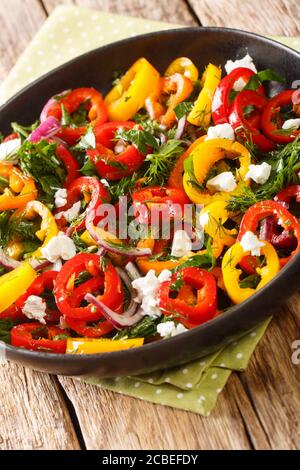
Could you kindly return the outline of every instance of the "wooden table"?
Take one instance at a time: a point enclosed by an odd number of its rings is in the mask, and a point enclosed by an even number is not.
[[[295,449],[300,447],[300,366],[291,364],[292,342],[300,337],[300,298],[299,294],[288,301],[281,313],[274,320],[267,333],[256,350],[246,373],[233,374],[219,399],[216,409],[209,418],[203,418],[194,414],[144,402],[76,382],[69,378],[45,375],[27,370],[14,364],[7,364],[0,367],[0,449],[215,449]],[[58,0],[0,0],[0,58],[0,81],[4,78],[20,54],[54,8],[61,3],[74,3],[113,12],[189,25],[214,25],[240,28],[264,34],[300,36],[300,8],[298,0],[260,0],[259,5],[251,0],[87,0],[62,1]]]

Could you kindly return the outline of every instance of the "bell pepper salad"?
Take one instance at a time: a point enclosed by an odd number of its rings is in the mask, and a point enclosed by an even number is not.
[[[211,320],[229,308],[246,300],[269,282],[300,250],[300,160],[300,108],[297,91],[284,85],[285,79],[270,69],[258,71],[249,54],[238,61],[228,60],[224,68],[210,62],[203,71],[188,57],[177,57],[162,74],[145,58],[140,58],[124,73],[115,73],[111,89],[104,98],[98,89],[87,87],[61,91],[46,102],[37,121],[30,125],[11,123],[11,133],[1,138],[0,151],[0,339],[14,346],[34,351],[64,354],[85,354],[109,352],[142,346],[146,343],[175,336]],[[277,82],[277,92],[270,96],[268,82]]]

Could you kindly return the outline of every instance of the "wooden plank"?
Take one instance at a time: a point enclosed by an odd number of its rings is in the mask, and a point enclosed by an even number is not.
[[[237,406],[232,398],[235,391],[229,383],[220,397],[216,409],[208,419],[195,414],[134,399],[68,378],[59,377],[60,382],[64,388],[75,409],[87,449],[120,449],[124,450],[151,449],[165,450],[170,449],[251,449],[245,427]]]
[[[48,12],[51,12],[56,6],[66,4],[75,4],[109,12],[128,15],[160,21],[164,21],[189,25],[194,25],[198,23],[190,12],[184,0],[132,0],[128,1],[110,0],[42,0],[44,5]]]
[[[242,382],[260,423],[268,437],[271,448],[276,449],[298,449],[300,445],[300,423],[299,419],[300,399],[300,382],[299,365],[292,364],[292,343],[296,340],[300,340],[300,295],[297,294],[290,299],[271,325],[256,351],[247,371],[241,375]]]
[[[0,449],[4,450],[19,449],[17,450],[30,449],[72,450],[80,448],[71,419],[62,395],[57,379],[46,374],[40,374],[11,363],[0,366],[0,394],[1,398],[0,411]]]
[[[5,8],[0,8],[0,28],[1,32],[0,51],[1,56],[0,67],[0,81],[4,79],[7,73],[14,64],[17,58],[21,53],[40,27],[46,18],[46,14],[39,0],[10,0],[9,2],[5,2]]]
[[[201,22],[205,26],[223,26],[237,28],[255,32],[260,34],[275,35],[297,36],[300,32],[300,7],[299,0],[261,0],[257,2],[246,0],[188,0],[191,6]]]

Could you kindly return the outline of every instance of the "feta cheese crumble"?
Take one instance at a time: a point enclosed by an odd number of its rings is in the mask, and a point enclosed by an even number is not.
[[[29,319],[34,320],[36,320],[43,324],[46,324],[45,318],[46,314],[46,304],[44,300],[40,297],[35,295],[30,295],[26,300],[22,309],[23,314]]]
[[[55,215],[55,219],[59,219],[63,217],[64,217],[66,221],[70,223],[71,222],[79,215],[81,208],[81,202],[79,201],[72,205],[72,207],[65,211],[62,211],[58,213]]]
[[[173,242],[172,244],[171,255],[179,258],[188,255],[188,254],[192,249],[192,242],[189,236],[185,230],[176,230],[174,234]]]
[[[41,249],[43,257],[52,263],[54,263],[60,259],[60,258],[64,260],[68,260],[74,257],[76,253],[76,248],[74,243],[72,239],[65,235],[64,233],[60,232],[58,235],[53,237],[46,246]]]
[[[157,326],[157,332],[159,333],[162,338],[173,337],[186,331],[188,330],[183,325],[179,323],[180,324],[175,325],[174,321],[168,321],[163,323],[159,323]]]
[[[290,119],[285,121],[282,126],[282,129],[287,130],[298,130],[300,126],[300,118],[295,118],[297,119]]]
[[[63,188],[59,188],[55,193],[54,198],[55,205],[57,208],[62,207],[67,203],[67,189]]]
[[[265,243],[259,240],[257,236],[252,232],[251,231],[247,231],[243,236],[240,242],[241,245],[245,253],[250,251],[250,252],[252,256],[260,256],[262,247],[265,246]]]
[[[207,187],[215,191],[219,191],[230,192],[234,190],[237,186],[237,184],[234,175],[230,172],[223,172],[207,181]]]
[[[258,184],[264,184],[269,179],[271,172],[272,167],[268,163],[264,162],[261,164],[257,165],[251,164],[249,165],[249,169],[245,177],[246,180],[251,179],[257,183]]]
[[[234,131],[232,127],[229,123],[226,123],[222,124],[217,124],[219,125],[209,127],[207,132],[207,136],[205,139],[205,141],[213,139],[221,138],[233,140],[235,139],[235,135]]]
[[[228,60],[225,65],[225,69],[227,73],[228,74],[233,70],[240,67],[248,68],[249,69],[256,73],[257,73],[257,70],[252,57],[247,53],[242,59],[234,60],[236,61]]]
[[[7,161],[8,162],[14,164],[18,162],[17,153],[17,152],[21,146],[21,139],[17,138],[17,139],[10,140],[1,144],[0,145],[0,161],[3,162]]]
[[[150,270],[145,276],[134,280],[132,283],[133,288],[135,289],[137,293],[136,302],[141,303],[141,313],[146,316],[147,315],[155,318],[161,316],[161,312],[158,305],[157,291],[161,282],[168,281],[172,275],[171,271],[167,270],[163,270],[157,278],[154,270]]]

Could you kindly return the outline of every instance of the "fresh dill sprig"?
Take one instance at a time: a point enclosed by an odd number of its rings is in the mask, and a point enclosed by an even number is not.
[[[183,153],[184,149],[182,145],[182,141],[175,139],[171,139],[160,147],[157,152],[152,154],[148,154],[145,160],[149,165],[144,174],[148,185],[163,185],[166,181],[178,157]]]
[[[265,184],[261,185],[255,190],[244,185],[243,191],[239,194],[231,197],[226,208],[230,211],[243,213],[252,205],[260,201],[271,199],[284,188],[298,181],[298,175],[297,174],[300,169],[300,141],[293,141],[277,150],[273,151],[267,161],[272,167],[270,178]]]

